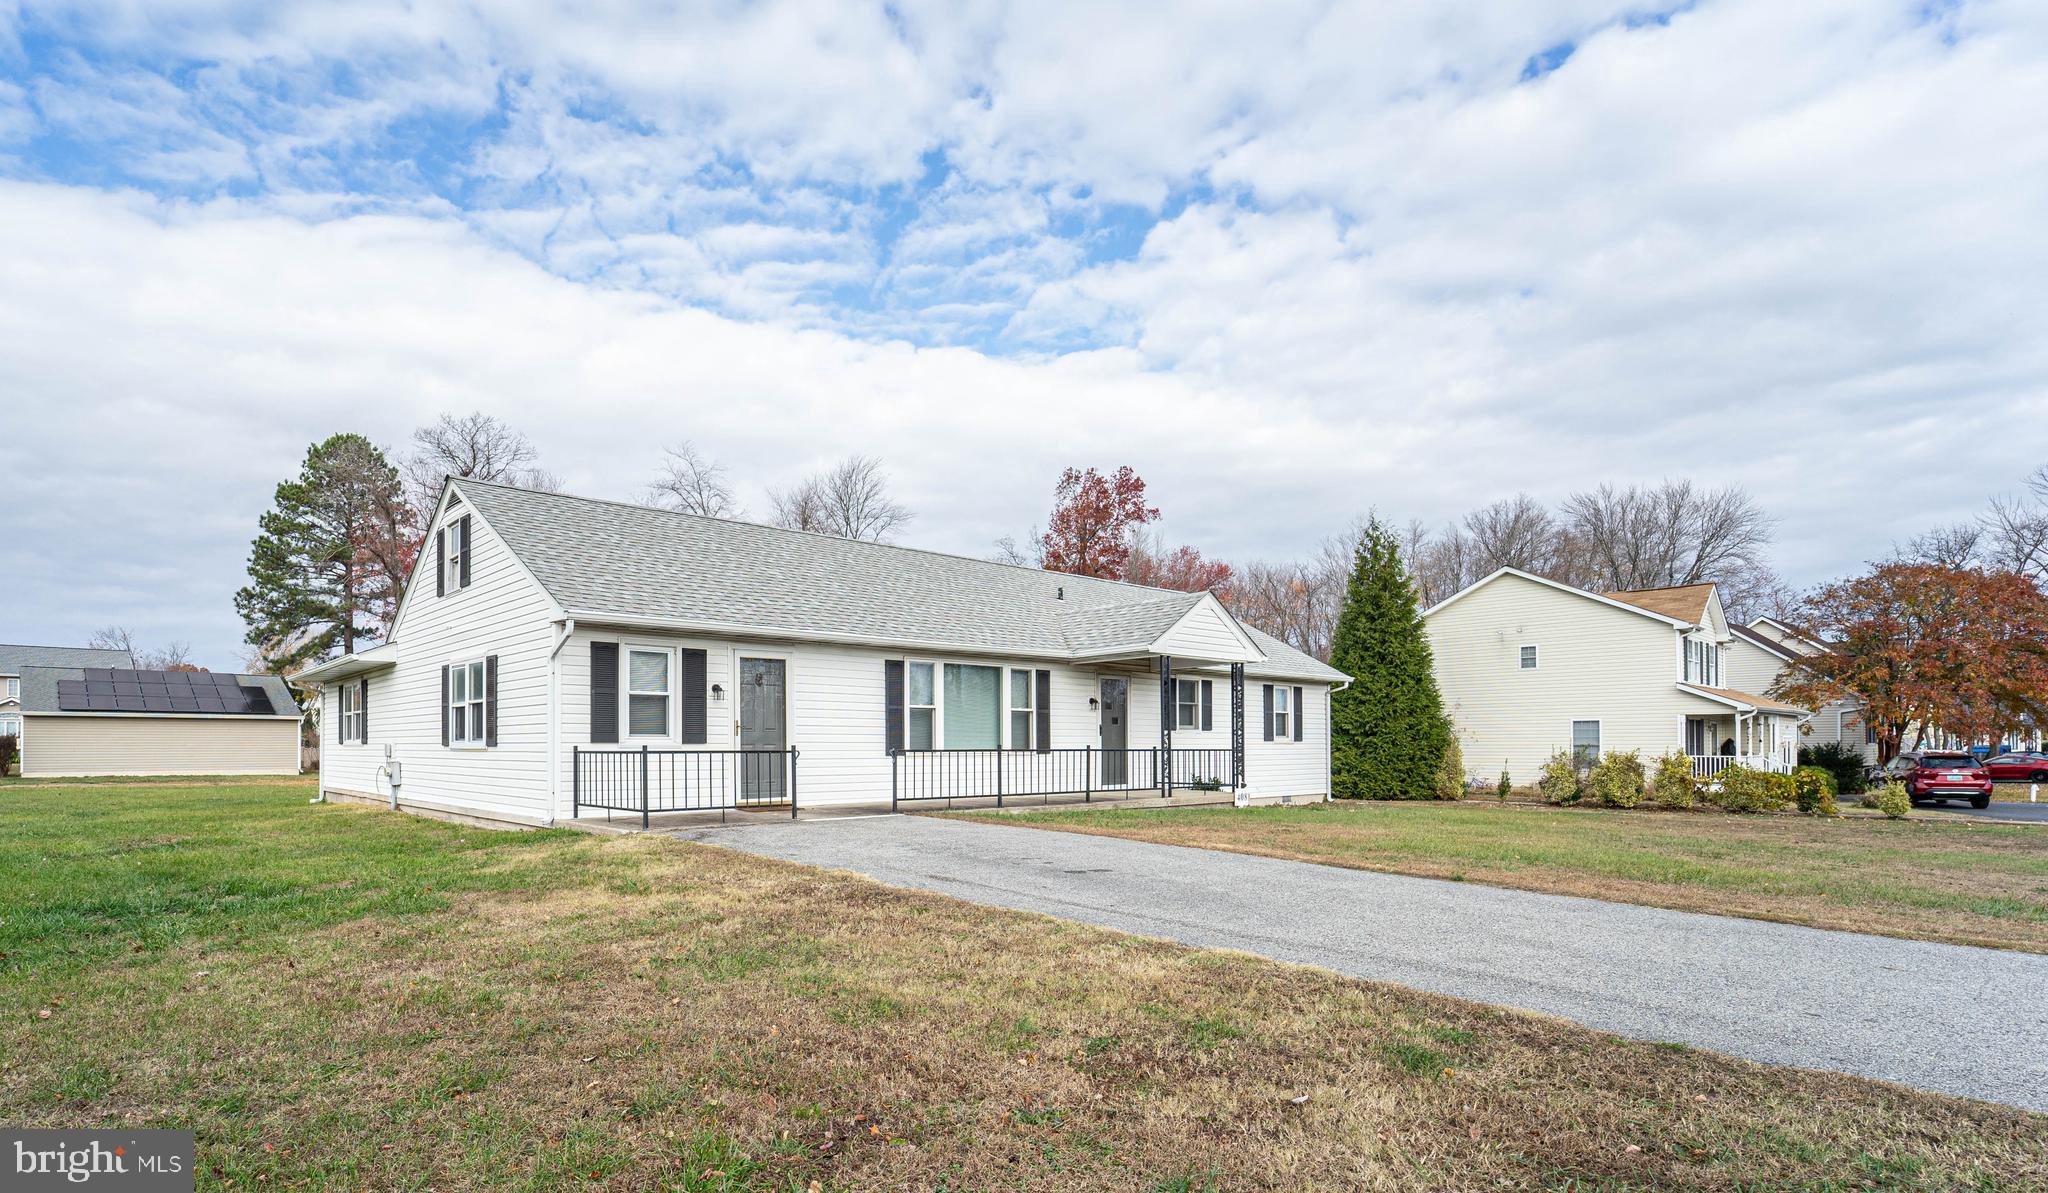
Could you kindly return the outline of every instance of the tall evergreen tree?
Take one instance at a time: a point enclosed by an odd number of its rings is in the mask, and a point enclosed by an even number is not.
[[[1345,602],[1333,635],[1332,666],[1354,677],[1351,685],[1332,696],[1333,744],[1333,794],[1339,798],[1430,798],[1433,778],[1449,745],[1450,730],[1433,673],[1432,653],[1396,535],[1375,516],[1367,525],[1356,550]]]
[[[272,509],[262,515],[249,558],[250,583],[237,592],[234,604],[248,627],[246,637],[279,672],[328,657],[334,650],[353,651],[359,639],[376,636],[381,604],[395,600],[403,582],[378,548],[396,511],[408,510],[399,473],[377,447],[360,435],[343,433],[311,446],[298,477],[278,485]]]

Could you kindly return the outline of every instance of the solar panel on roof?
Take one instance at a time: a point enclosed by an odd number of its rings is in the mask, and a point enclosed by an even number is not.
[[[102,668],[82,668],[83,679],[57,681],[58,711],[171,713],[225,715],[278,715],[279,710],[263,686],[243,683],[242,678],[231,674],[148,671]]]

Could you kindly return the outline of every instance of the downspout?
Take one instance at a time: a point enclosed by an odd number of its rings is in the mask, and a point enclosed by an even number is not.
[[[1324,802],[1332,802],[1334,798],[1334,770],[1333,759],[1335,730],[1334,719],[1334,696],[1350,687],[1353,681],[1348,677],[1340,683],[1328,689],[1326,697],[1325,766],[1325,789]]]
[[[576,621],[572,616],[556,623],[556,637],[550,652],[548,664],[548,782],[549,806],[545,824],[550,828],[556,823],[559,800],[559,749],[560,725],[559,654],[575,631]]]

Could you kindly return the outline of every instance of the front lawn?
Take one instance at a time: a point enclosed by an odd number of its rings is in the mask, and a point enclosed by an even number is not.
[[[1505,806],[1487,803],[1339,803],[1297,807],[1061,810],[1004,817],[1003,822],[1185,845],[1893,936],[2048,952],[2048,829],[1958,819],[1890,821],[1866,816],[1827,820],[1798,816]]]
[[[1558,1021],[916,893],[665,838],[493,833],[355,807],[307,806],[308,782],[25,787],[0,791],[0,1121],[37,1127],[120,1123],[197,1129],[203,1188],[1166,1189],[1236,1188],[2018,1190],[2048,1183],[2048,1118],[1834,1075],[1786,1070],[1594,1033]]]

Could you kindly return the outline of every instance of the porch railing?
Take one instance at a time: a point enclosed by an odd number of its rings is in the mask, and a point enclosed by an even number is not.
[[[572,747],[572,817],[587,808],[639,814],[644,829],[653,813],[766,809],[787,806],[793,819],[796,815],[798,750],[757,750],[595,749]]]
[[[1169,799],[1175,790],[1234,790],[1230,749],[1095,748],[1085,747],[1047,750],[969,749],[901,751],[891,753],[891,808],[906,803],[994,797],[998,808],[1013,799],[1079,794],[1089,803],[1095,794],[1121,794],[1137,791],[1156,791]]]
[[[1751,755],[1741,756],[1717,755],[1690,755],[1693,773],[1696,778],[1707,780],[1713,779],[1732,766],[1740,765],[1753,769],[1777,773],[1791,773],[1792,766],[1779,757],[1768,755]]]

